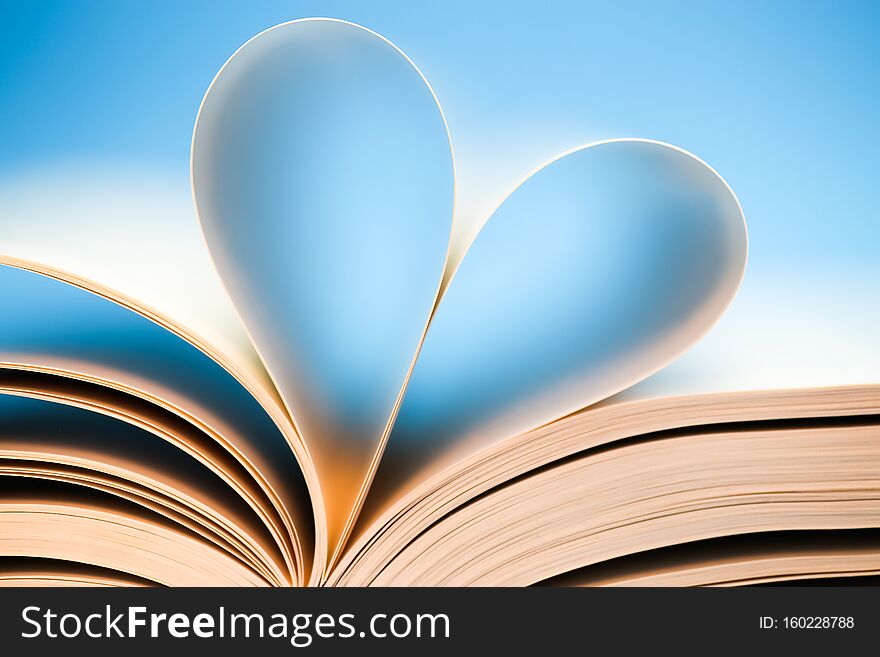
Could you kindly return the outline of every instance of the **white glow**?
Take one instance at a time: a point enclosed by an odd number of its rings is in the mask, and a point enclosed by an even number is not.
[[[0,257],[6,256],[58,269],[127,296],[140,305],[152,308],[240,363],[254,367],[256,359],[236,313],[214,269],[194,215],[187,175],[177,178],[155,170],[112,163],[68,162],[15,174],[0,180]]]
[[[722,318],[707,336],[677,361],[625,393],[626,397],[639,397],[729,391],[812,387],[880,383],[880,306],[877,302],[880,287],[876,279],[841,270],[821,277],[804,266],[804,272],[749,272],[737,297]]]

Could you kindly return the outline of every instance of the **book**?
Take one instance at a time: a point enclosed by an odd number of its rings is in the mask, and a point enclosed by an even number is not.
[[[679,147],[643,138],[610,139],[573,149],[538,167],[502,200],[471,242],[457,241],[455,159],[447,123],[435,93],[412,61],[390,41],[365,28],[336,19],[303,19],[273,27],[245,43],[215,75],[195,119],[190,168],[194,216],[171,211],[157,198],[146,198],[140,215],[80,211],[18,181],[21,202],[0,213],[0,476],[0,584],[12,585],[177,586],[724,585],[877,575],[880,562],[880,386],[868,383],[758,389],[649,385],[714,326],[734,298],[745,273],[748,247],[744,212],[732,189],[707,163]],[[126,180],[104,181],[125,195]]]

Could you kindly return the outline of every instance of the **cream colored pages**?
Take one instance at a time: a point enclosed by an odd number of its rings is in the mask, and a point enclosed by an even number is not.
[[[62,477],[63,472],[59,470],[57,479],[47,478],[32,479],[26,469],[16,472],[14,467],[2,479],[2,502],[0,508],[0,551],[9,557],[32,557],[79,562],[125,572],[162,584],[193,585],[266,585],[270,581],[237,552],[205,531],[202,524],[187,522],[185,518],[132,489],[116,484],[106,487],[93,475],[76,485]]]
[[[281,550],[292,580],[302,582],[306,577],[310,554],[304,552],[311,544],[307,525],[301,524],[299,529],[289,523],[291,515],[307,519],[306,508],[285,505],[269,479],[264,479],[265,467],[255,467],[251,460],[224,442],[221,436],[202,430],[153,404],[139,400],[136,396],[117,392],[102,386],[90,385],[71,378],[16,372],[11,374],[0,369],[0,408],[3,412],[5,425],[19,438],[46,426],[69,435],[85,423],[98,427],[94,430],[104,437],[104,444],[114,438],[131,441],[142,436],[141,430],[150,434],[150,448],[157,453],[167,453],[170,445],[176,460],[191,458],[212,472],[226,489],[250,506],[273,537],[273,541]],[[84,435],[85,444],[93,443],[97,437]],[[116,451],[111,445],[105,445],[108,456]],[[114,424],[111,418],[125,422]]]
[[[159,438],[150,431],[99,414],[60,404],[3,395],[0,399],[0,472],[8,476],[32,477],[90,487],[121,496],[153,509],[238,554],[268,580],[280,585],[290,578],[281,548],[283,536],[272,533],[265,517],[221,478],[194,458]]]
[[[41,559],[20,558],[16,559],[7,559],[0,569],[0,587],[62,587],[77,586],[100,587],[141,587],[154,585],[154,583],[125,573],[79,563]]]
[[[127,307],[59,280],[14,267],[0,266],[0,305],[12,309],[0,327],[0,368],[48,375],[42,381],[77,380],[125,394],[141,405],[146,401],[179,417],[196,431],[206,434],[251,470],[248,476],[260,482],[283,521],[285,532],[306,542],[305,556],[310,560],[312,536],[320,536],[321,513],[312,513],[311,499],[320,511],[320,496],[308,493],[309,460],[297,442],[287,443],[282,425],[230,373],[208,355],[164,327]],[[66,398],[75,398],[82,387],[71,386]],[[302,468],[291,452],[291,446],[301,454]],[[32,385],[31,392],[39,392],[40,384]]]
[[[734,301],[711,331],[678,359],[640,383],[592,407],[596,421],[612,422],[611,435],[617,434],[617,415],[667,407],[671,418],[690,398],[729,399],[739,397],[771,417],[780,412],[786,416],[803,411],[803,387],[813,388],[805,395],[818,405],[839,406],[847,396],[870,398],[880,383],[880,353],[876,348],[876,337],[880,332],[880,307],[873,302],[879,285],[869,276],[840,276],[836,279],[816,280],[792,274],[791,278],[774,277],[761,271],[749,271]],[[370,523],[403,507],[402,498],[412,503],[423,483],[434,477],[445,481],[478,461],[488,467],[489,455],[501,457],[506,448],[522,442],[521,437],[494,443],[479,436],[458,445],[393,446],[394,435],[387,460],[380,468],[379,481],[356,533],[362,535]],[[710,406],[722,414],[714,417],[706,413],[704,421],[732,421],[737,419],[725,402],[719,409],[713,401]]]
[[[126,354],[116,351],[111,360],[96,358],[81,352],[90,345],[56,338],[41,346],[9,350],[11,340],[4,340],[3,365],[82,376],[142,394],[159,403],[195,419],[242,446],[245,454],[269,453],[267,476],[292,514],[306,502],[314,508],[306,516],[299,514],[300,533],[314,534],[320,545],[326,541],[323,498],[308,450],[297,435],[290,418],[213,266],[192,206],[191,191],[185,174],[177,180],[140,168],[72,162],[52,168],[25,172],[5,179],[0,187],[0,263],[42,274],[90,291],[146,318],[191,343],[236,378],[268,414],[282,436],[258,439],[255,445],[246,446],[255,432],[243,415],[240,405],[207,400],[201,391],[208,390],[224,375],[210,372],[202,385],[185,381],[180,369],[144,369],[158,353],[142,346]],[[280,481],[278,477],[299,480],[299,474],[275,474],[299,468],[306,482],[309,500],[302,500],[298,484]],[[326,546],[314,550],[320,568],[326,557]],[[293,454],[288,461],[283,455],[285,440]],[[56,297],[74,298],[77,292],[56,293]],[[140,323],[141,340],[151,332]],[[137,321],[123,320],[132,329]],[[255,431],[267,435],[266,426]],[[99,308],[92,300],[83,302]]]
[[[11,556],[36,557],[74,561],[82,560],[84,553],[96,565],[126,572],[164,585],[197,586],[265,586],[267,582],[250,568],[222,550],[192,536],[184,535],[174,527],[154,517],[146,517],[110,501],[99,503],[91,499],[86,502],[63,501],[55,499],[5,497],[0,504],[0,518],[3,524],[0,546],[5,554]]]
[[[83,473],[77,469],[51,464],[33,466],[17,458],[0,461],[0,472],[8,481],[12,478],[35,478],[51,484],[65,484],[77,487],[84,487],[132,503],[145,512],[155,514],[169,522],[169,526],[184,535],[195,536],[214,546],[236,560],[272,585],[285,586],[290,581],[287,573],[268,561],[265,554],[254,551],[254,544],[252,538],[246,543],[222,530],[213,523],[193,513],[189,507],[180,505],[150,488],[120,481],[101,473]],[[126,524],[125,518],[119,518],[119,524]],[[81,555],[81,559],[88,560],[91,555]],[[168,559],[175,559],[174,555],[169,554]],[[65,538],[58,539],[63,544]]]
[[[506,483],[561,459],[570,458],[581,452],[634,436],[686,427],[723,423],[776,420],[786,418],[829,418],[880,413],[880,386],[854,386],[839,388],[728,393],[628,401],[613,399],[537,429],[490,444],[477,440],[431,454],[415,453],[411,459],[388,460],[382,463],[376,480],[371,505],[369,499],[354,541],[331,579],[331,583],[360,582],[378,567],[394,558],[400,546],[414,540],[426,529],[456,509]]]
[[[857,529],[877,526],[880,521],[880,430],[876,425],[845,422],[821,427],[706,432],[622,445],[568,460],[507,483],[454,509],[413,537],[386,535],[375,542],[378,550],[390,550],[388,559],[365,561],[339,583],[363,585],[527,585],[575,569],[616,557],[680,543],[742,533],[793,530]]]
[[[856,530],[837,532],[789,532],[747,535],[687,545],[611,561],[549,580],[545,585],[577,586],[733,586],[787,580],[868,576],[880,573],[880,538],[874,530],[867,533]]]

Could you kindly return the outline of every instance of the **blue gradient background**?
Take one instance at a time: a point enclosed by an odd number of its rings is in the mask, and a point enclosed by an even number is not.
[[[278,22],[313,15],[345,18],[378,31],[405,50],[431,82],[446,112],[456,152],[462,226],[474,226],[521,177],[562,150],[600,138],[638,136],[670,142],[697,154],[720,172],[740,197],[750,228],[750,260],[744,286],[717,334],[745,338],[750,350],[767,335],[775,335],[758,364],[767,363],[780,348],[828,352],[823,368],[837,371],[841,381],[877,378],[880,281],[880,224],[875,195],[880,181],[880,132],[880,2],[639,2],[635,3],[533,2],[92,2],[4,2],[0,15],[0,179],[20,170],[87,161],[111,168],[130,165],[151,167],[187,189],[190,136],[200,99],[218,68],[250,36]],[[818,331],[818,337],[785,341],[793,328]],[[790,372],[797,353],[778,366]],[[837,343],[833,348],[816,347],[817,339]],[[805,370],[798,380],[810,384],[813,372]],[[741,358],[730,366],[754,367]]]

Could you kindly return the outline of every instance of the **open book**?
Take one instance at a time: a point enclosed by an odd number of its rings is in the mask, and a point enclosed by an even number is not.
[[[168,212],[153,198],[138,217],[77,211],[20,182],[20,203],[0,213],[0,583],[18,585],[339,585],[726,584],[880,573],[880,386],[663,394],[632,387],[671,363],[708,331],[733,299],[745,271],[747,240],[742,208],[728,185],[707,164],[679,148],[643,139],[610,140],[572,150],[537,169],[504,199],[466,250],[456,243],[454,157],[444,115],[427,81],[405,55],[380,35],[341,20],[309,19],[278,25],[244,44],[217,74],[199,109],[192,143],[191,182],[198,220]]]

